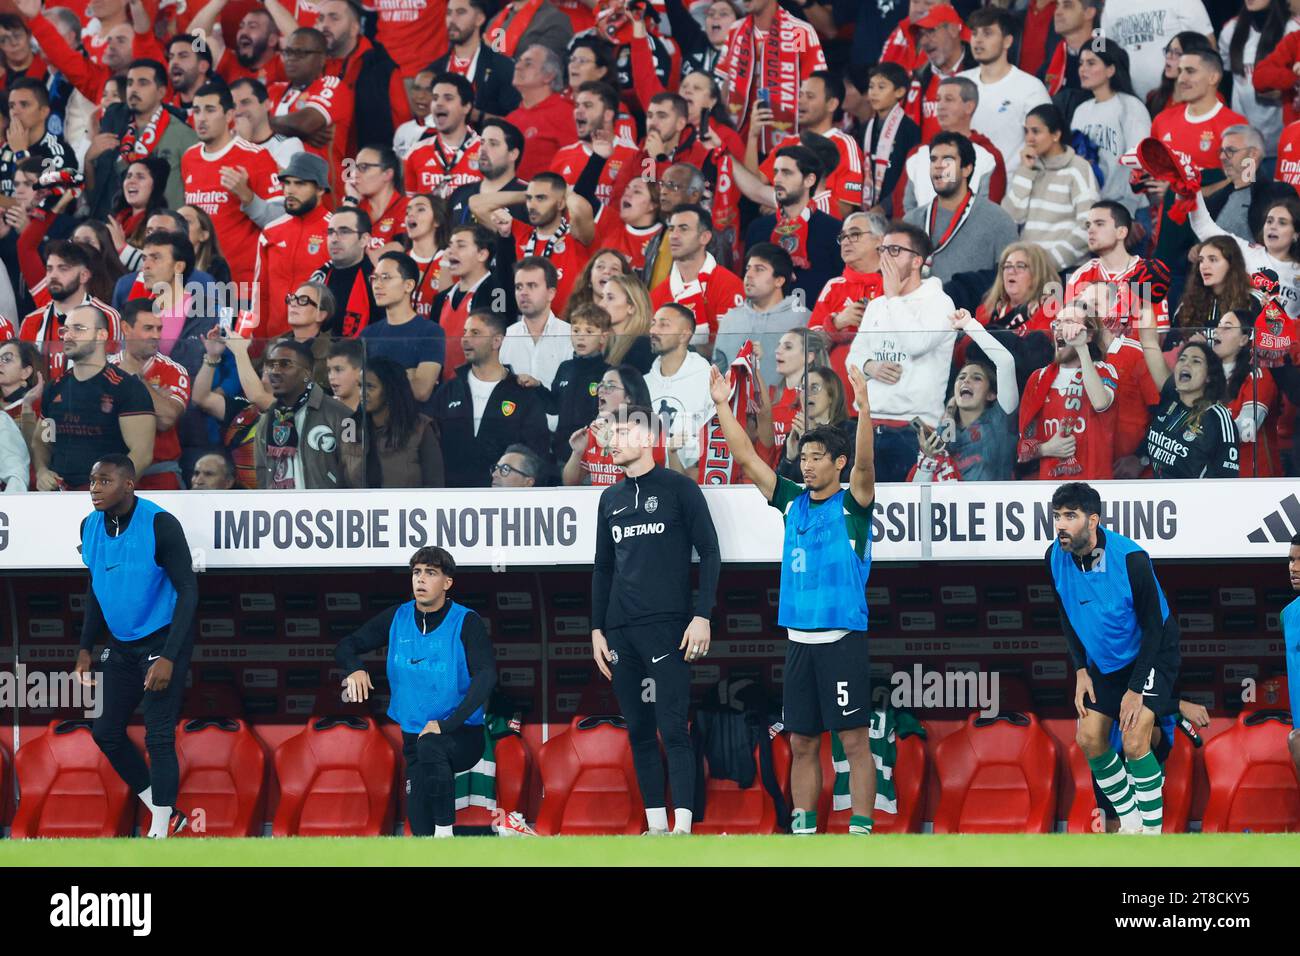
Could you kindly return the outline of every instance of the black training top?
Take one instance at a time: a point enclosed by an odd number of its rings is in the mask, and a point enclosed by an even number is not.
[[[694,480],[657,465],[639,478],[628,477],[603,490],[599,503],[591,623],[593,629],[616,629],[620,626],[712,616],[720,570],[720,553],[716,532],[702,492]],[[692,602],[690,573],[692,545],[700,558],[698,596]]]

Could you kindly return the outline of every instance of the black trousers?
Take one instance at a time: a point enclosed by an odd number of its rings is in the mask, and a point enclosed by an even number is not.
[[[464,725],[451,733],[417,735],[403,731],[403,752],[406,763],[407,789],[407,825],[410,833],[417,836],[432,836],[435,826],[452,826],[455,819],[454,774],[469,770],[482,758],[484,751],[484,731],[482,725]]]
[[[693,809],[695,784],[695,761],[688,730],[691,669],[679,647],[688,622],[683,620],[620,627],[607,635],[608,645],[618,658],[612,664],[613,688],[627,725],[635,768],[644,806],[651,808],[666,807],[663,767],[656,732],[662,739],[668,762],[668,778],[675,806],[685,809]]]
[[[158,806],[175,806],[179,784],[179,770],[175,747],[175,726],[181,709],[193,640],[187,641],[174,663],[171,681],[163,691],[144,691],[146,673],[165,648],[168,628],[163,628],[144,638],[129,642],[110,637],[107,647],[93,663],[100,673],[103,710],[92,726],[94,740],[119,775],[135,794],[152,787],[152,802]],[[137,706],[141,706],[146,730],[145,742],[150,760],[148,765],[127,737],[126,728]]]

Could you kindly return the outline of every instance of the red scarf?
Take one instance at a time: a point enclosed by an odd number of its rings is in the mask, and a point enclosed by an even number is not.
[[[788,80],[799,76],[800,45],[797,38],[802,36],[793,17],[778,5],[774,19],[764,38],[763,74],[757,87],[755,82],[757,51],[756,32],[752,16],[747,16],[732,32],[724,61],[728,66],[730,89],[727,106],[735,128],[746,129],[756,88],[765,88],[769,91],[776,133],[798,133],[797,116],[797,98],[798,82]]]
[[[1060,41],[1053,53],[1048,65],[1044,81],[1048,94],[1054,96],[1063,87],[1067,63],[1067,53],[1065,41]]]
[[[527,30],[541,5],[542,0],[525,0],[524,4],[513,15],[508,27],[505,20],[512,15],[511,7],[507,5],[489,22],[484,34],[490,47],[506,56],[514,57],[520,41]]]
[[[171,114],[166,108],[160,105],[143,130],[137,130],[134,119],[123,134],[119,147],[120,154],[124,161],[129,162],[152,154],[165,134],[171,119]]]
[[[732,252],[732,262],[739,263],[743,260],[743,236],[740,228],[739,213],[740,194],[732,166],[733,158],[725,148],[714,149],[710,159],[716,169],[712,207],[714,231],[723,235]]]
[[[705,426],[697,481],[701,485],[714,485],[748,483],[727,444],[718,418],[715,414]],[[746,340],[731,363],[728,372],[730,391],[729,405],[743,428],[750,413],[756,411],[758,406],[754,388],[755,372],[752,341]]]

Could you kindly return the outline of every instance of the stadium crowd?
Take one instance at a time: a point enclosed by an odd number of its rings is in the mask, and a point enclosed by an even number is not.
[[[729,374],[735,411],[776,473],[799,479],[799,436],[826,424],[855,434],[849,367],[866,372],[879,481],[1275,476],[1300,474],[1292,436],[1300,394],[1300,335],[1300,2],[1283,0],[1019,0],[982,6],[914,0],[394,0],[300,2],[291,10],[279,0],[69,0],[70,6],[19,0],[0,19],[0,394],[0,479],[7,493],[86,488],[92,463],[111,453],[129,454],[144,489],[609,485],[621,476],[608,447],[620,408],[650,405],[665,424],[656,460],[705,484],[743,482],[714,414],[709,367]]]

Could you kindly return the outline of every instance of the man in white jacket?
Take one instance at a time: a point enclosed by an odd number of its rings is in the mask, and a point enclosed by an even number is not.
[[[948,318],[956,309],[937,277],[922,278],[922,268],[931,251],[930,236],[921,228],[897,221],[890,225],[879,250],[884,294],[868,304],[845,364],[862,368],[867,377],[875,437],[877,481],[904,481],[918,454],[918,437],[910,422],[916,417],[934,429],[942,415],[956,334]]]

